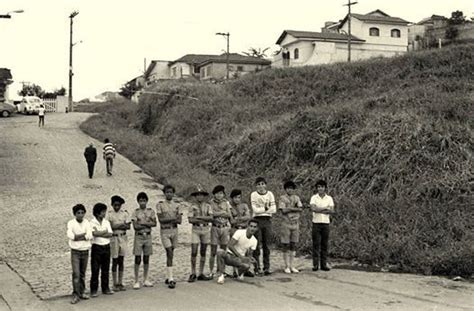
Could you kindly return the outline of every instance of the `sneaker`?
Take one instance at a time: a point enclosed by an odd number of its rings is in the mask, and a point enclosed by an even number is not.
[[[224,284],[225,280],[225,278],[223,274],[222,274],[218,277],[217,282],[219,284]]]
[[[255,277],[255,274],[250,271],[246,271],[244,274],[244,276],[249,277]]]
[[[79,298],[83,300],[85,300],[89,299],[89,296],[86,294],[82,294],[82,296],[81,294]]]
[[[326,271],[330,271],[331,270],[327,265],[323,265],[321,268],[321,270]]]
[[[116,292],[120,291],[121,289],[120,290],[120,285],[119,284],[115,284],[113,287],[113,291]]]
[[[284,273],[289,274],[291,274],[292,270],[291,272],[291,269],[288,267],[284,269]]]
[[[98,297],[98,293],[96,292],[91,292],[90,296],[91,298],[95,298]]]
[[[293,267],[290,269],[292,273],[299,273],[299,270]]]
[[[144,286],[145,287],[152,287],[155,285],[153,283],[147,280],[146,281],[145,280],[143,284]]]
[[[313,267],[312,270],[313,271],[318,271],[319,269],[319,267],[315,266],[317,267]]]
[[[263,270],[258,269],[255,273],[256,276],[260,276],[260,277],[264,275],[262,271]]]
[[[271,275],[273,273],[269,270],[264,270],[264,275],[267,276]]]
[[[126,291],[126,289],[124,285],[123,284],[119,284],[119,290],[122,291]]]
[[[196,276],[195,274],[191,274],[189,277],[188,282],[191,282],[189,283],[194,282],[195,282],[197,277]]]
[[[135,282],[133,286],[134,287],[132,288],[137,290],[141,288],[139,287],[141,287],[139,282]]]
[[[176,282],[174,280],[170,280],[168,286],[168,288],[173,289],[176,287]]]
[[[198,276],[197,279],[199,281],[207,281],[212,280],[212,277],[204,275],[205,274],[202,274]]]
[[[169,283],[169,279],[165,279],[165,282],[164,282],[167,286]]]
[[[236,278],[241,281],[244,280],[244,273],[241,274]]]
[[[114,293],[114,291],[109,289],[110,290],[103,291],[103,294],[106,295],[113,295]]]
[[[79,302],[80,300],[80,298],[78,296],[74,295],[70,303],[73,304],[75,304]]]

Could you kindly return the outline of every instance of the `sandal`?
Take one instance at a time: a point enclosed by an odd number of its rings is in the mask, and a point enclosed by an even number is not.
[[[173,289],[175,288],[176,284],[177,283],[173,280],[170,280],[168,286],[168,288]]]

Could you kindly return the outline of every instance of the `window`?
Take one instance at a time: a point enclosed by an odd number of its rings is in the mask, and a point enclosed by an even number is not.
[[[380,36],[380,32],[378,28],[374,27],[373,27],[369,29],[369,35],[372,36]]]
[[[237,71],[241,71],[239,72],[244,71],[244,67],[242,66],[237,66]]]
[[[194,72],[195,74],[199,74],[200,72],[200,68],[197,66],[193,66],[194,68]]]
[[[399,29],[392,29],[391,32],[391,37],[398,38],[400,38],[401,37],[401,33]]]
[[[299,50],[297,47],[294,51],[294,59],[298,59],[299,57]]]
[[[172,77],[176,77],[176,67],[175,67],[173,68],[172,69]]]

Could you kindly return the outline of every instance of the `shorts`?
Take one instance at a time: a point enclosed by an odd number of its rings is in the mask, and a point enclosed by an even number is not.
[[[230,227],[222,227],[220,228],[212,225],[211,230],[211,245],[227,245],[229,242]]]
[[[192,231],[191,243],[194,244],[209,244],[210,242],[210,228],[207,226],[203,227],[193,226]]]
[[[297,225],[295,226],[282,224],[281,231],[280,233],[281,237],[281,243],[283,244],[298,243],[299,241],[299,226]]]
[[[138,235],[136,234],[134,238],[133,253],[136,256],[141,256],[142,254],[145,256],[149,256],[153,254],[152,243],[152,238],[150,234],[145,236],[143,235]]]
[[[126,256],[127,252],[128,239],[126,235],[124,234],[125,235],[117,236],[113,236],[110,238],[110,242],[111,258],[117,258],[120,256]]]
[[[161,229],[160,233],[161,239],[162,244],[165,249],[171,247],[176,248],[178,244],[178,229],[176,228],[172,228],[170,229]]]

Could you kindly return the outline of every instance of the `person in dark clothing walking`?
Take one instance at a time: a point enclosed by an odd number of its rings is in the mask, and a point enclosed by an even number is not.
[[[93,176],[95,163],[97,158],[97,153],[96,149],[93,144],[94,143],[89,143],[91,144],[87,147],[86,147],[84,152],[84,156],[86,160],[88,168],[89,178],[92,178]]]

